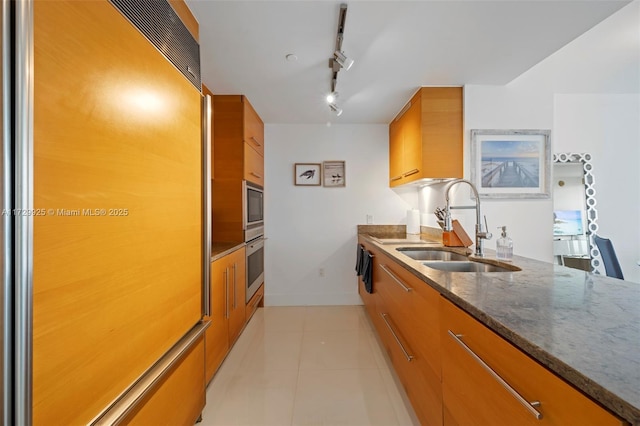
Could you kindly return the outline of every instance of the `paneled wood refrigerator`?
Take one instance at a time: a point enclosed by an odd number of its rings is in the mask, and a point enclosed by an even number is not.
[[[26,175],[21,187],[14,186],[17,212],[30,217],[14,217],[16,266],[22,258],[24,266],[15,271],[15,293],[9,296],[18,307],[12,314],[13,325],[28,336],[10,362],[18,366],[14,380],[23,380],[16,390],[16,401],[8,402],[12,420],[38,425],[148,422],[154,416],[144,405],[168,383],[179,382],[175,398],[160,395],[170,423],[192,423],[204,404],[203,290],[205,278],[205,197],[208,193],[202,128],[203,106],[199,74],[197,30],[182,23],[179,9],[165,0],[113,1],[28,1],[24,33],[31,36],[32,53],[26,55],[26,94],[26,110],[27,134],[13,140],[16,157],[20,151],[25,161],[16,160],[14,173]]]

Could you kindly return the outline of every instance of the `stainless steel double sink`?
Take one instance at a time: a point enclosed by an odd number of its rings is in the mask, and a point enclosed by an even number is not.
[[[418,247],[402,247],[395,250],[413,259],[419,261],[423,265],[430,268],[442,271],[451,272],[479,272],[483,273],[494,272],[511,272],[520,271],[521,269],[513,265],[506,265],[502,266],[469,259],[467,256],[449,251]]]

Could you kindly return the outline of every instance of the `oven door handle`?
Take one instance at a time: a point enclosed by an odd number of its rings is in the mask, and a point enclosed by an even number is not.
[[[247,256],[248,256],[254,253],[259,250],[264,248],[264,238],[261,237],[248,243],[247,244]]]

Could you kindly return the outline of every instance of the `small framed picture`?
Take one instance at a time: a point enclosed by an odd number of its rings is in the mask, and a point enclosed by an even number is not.
[[[471,133],[471,176],[481,198],[521,199],[532,198],[550,198],[550,130],[477,130],[473,129]]]
[[[323,181],[325,187],[346,187],[345,165],[345,161],[324,161],[323,164],[323,174],[324,178]]]
[[[322,181],[321,163],[295,163],[294,168],[294,184],[298,186],[320,186]]]

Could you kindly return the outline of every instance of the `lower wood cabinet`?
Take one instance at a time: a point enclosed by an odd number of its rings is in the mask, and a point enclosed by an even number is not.
[[[576,389],[446,299],[437,291],[361,236],[358,241],[373,255],[373,293],[366,292],[362,279],[358,278],[358,290],[383,345],[422,425],[468,426],[559,425],[603,426],[627,424]]]
[[[430,425],[442,424],[442,402],[439,329],[439,293],[395,263],[386,261],[389,258],[379,257],[380,262],[375,264],[374,275],[380,276],[379,280],[374,279],[374,286],[380,295],[377,300],[377,313],[381,318],[384,326],[381,335],[382,340],[402,382],[421,424]]]
[[[365,248],[373,254],[373,294],[365,292],[361,279],[358,286],[367,310],[418,417],[423,425],[442,425],[442,395],[440,379],[440,355],[438,311],[439,293],[414,276],[381,252],[365,243]]]
[[[228,260],[228,267],[227,278],[229,283],[228,286],[227,296],[229,325],[228,332],[229,344],[232,345],[240,334],[246,322],[245,310],[246,278],[246,258],[245,249],[244,247],[227,256]]]
[[[589,426],[622,425],[626,423],[604,409],[456,306],[442,297],[441,304],[442,378],[445,425],[574,425]]]
[[[240,333],[246,322],[245,309],[245,278],[246,274],[245,267],[246,263],[244,247],[211,263],[211,286],[210,291],[211,317],[204,317],[212,322],[206,331],[205,337],[206,343],[206,352],[205,373],[207,382],[210,381]]]

